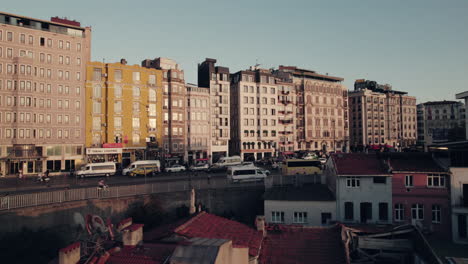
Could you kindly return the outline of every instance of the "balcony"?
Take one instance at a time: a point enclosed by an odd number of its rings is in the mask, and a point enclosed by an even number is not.
[[[288,135],[294,133],[291,131],[279,131],[278,133],[282,135]]]
[[[284,95],[288,95],[291,93],[288,91],[281,91],[281,94]]]
[[[279,122],[281,124],[292,124],[293,123],[293,119],[280,119]]]
[[[278,111],[279,114],[284,115],[292,114],[294,112],[290,111],[286,111],[280,110],[282,111]]]
[[[292,101],[290,100],[280,100],[279,102],[282,104],[287,105],[292,103]]]

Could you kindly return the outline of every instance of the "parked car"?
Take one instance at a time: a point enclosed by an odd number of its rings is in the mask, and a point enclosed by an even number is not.
[[[254,166],[256,165],[252,162],[244,162],[243,161],[242,166]]]
[[[198,164],[196,165],[192,165],[189,169],[192,171],[207,171],[209,168],[209,164]]]
[[[186,169],[184,166],[180,165],[177,165],[178,164],[174,165],[170,166],[172,167],[168,167],[164,170],[167,172],[179,172],[186,171]]]
[[[129,172],[128,171],[128,175],[131,177],[142,176],[155,176],[159,171],[159,166],[151,164],[147,164],[149,165],[140,166],[136,168]]]

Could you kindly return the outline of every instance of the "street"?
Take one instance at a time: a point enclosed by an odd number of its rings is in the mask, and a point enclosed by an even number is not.
[[[51,176],[50,182],[46,183],[36,181],[37,177],[26,177],[25,179],[21,179],[10,177],[4,178],[0,178],[0,195],[10,194],[15,193],[15,194],[24,193],[57,190],[67,188],[80,188],[97,186],[100,180],[104,179],[106,184],[111,187],[116,186],[149,182],[185,182],[189,183],[190,180],[199,182],[198,183],[206,181],[206,182],[215,186],[221,186],[225,184],[226,180],[226,172],[224,171],[214,173],[185,171],[185,172],[170,173],[164,172],[160,173],[156,176],[152,177],[130,177],[122,175],[117,175],[106,178],[107,177],[91,177],[80,179],[82,178],[71,177],[67,175],[59,176]],[[280,176],[280,171],[272,171],[272,176]]]

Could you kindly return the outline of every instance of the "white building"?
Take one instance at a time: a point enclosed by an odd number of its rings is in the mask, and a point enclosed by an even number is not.
[[[205,61],[198,65],[198,86],[209,88],[210,92],[211,123],[211,137],[209,158],[211,162],[216,162],[221,157],[226,157],[230,155],[228,146],[230,138],[230,77],[229,68],[219,66],[215,66],[216,60],[207,58]]]
[[[392,223],[392,175],[385,168],[376,155],[372,154],[351,153],[347,154],[334,154],[328,159],[324,173],[328,185],[336,197],[336,201],[337,221],[348,223],[375,223],[388,224]]]
[[[241,156],[245,160],[258,160],[267,157],[275,157],[277,152],[279,137],[279,110],[284,108],[279,106],[278,101],[278,89],[274,77],[269,70],[257,69],[240,71],[232,75],[231,92],[231,132],[230,153]]]
[[[332,193],[326,185],[318,184],[312,184],[299,187],[294,187],[290,186],[284,187],[275,187],[267,190],[264,196],[265,221],[270,224],[288,224],[311,226],[320,226],[327,225],[336,219],[336,202]]]

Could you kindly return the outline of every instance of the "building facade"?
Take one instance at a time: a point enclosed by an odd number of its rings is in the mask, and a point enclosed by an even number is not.
[[[211,137],[209,158],[210,162],[214,162],[218,161],[220,157],[226,157],[230,155],[229,150],[229,140],[231,139],[230,130],[230,77],[229,68],[214,65],[218,62],[214,59],[207,58],[206,60],[198,65],[198,86],[201,87],[209,88],[210,92],[211,125]]]
[[[328,159],[324,173],[328,185],[336,197],[336,220],[346,223],[365,223],[388,224],[392,223],[392,180],[391,175],[386,168],[383,162],[374,154],[352,153],[346,154],[334,154]]]
[[[453,101],[436,101],[432,102],[428,102],[421,104],[417,104],[418,137],[418,144],[422,145],[426,148],[434,143],[440,143],[458,141],[465,139],[465,107],[461,102]]]
[[[440,237],[449,239],[451,235],[450,204],[449,180],[450,180],[449,172],[438,165],[432,158],[430,154],[422,153],[388,153],[382,156],[392,174],[392,195],[394,214],[393,222],[396,224],[413,224],[418,226],[424,231]]]
[[[187,152],[186,156],[189,164],[196,164],[201,161],[207,161],[208,159],[211,136],[210,129],[211,131],[210,120],[211,120],[210,113],[211,113],[210,106],[210,92],[208,88],[200,87],[190,84],[186,84],[186,105],[187,115],[186,113],[187,121],[187,144],[186,146]]]
[[[267,190],[264,195],[265,221],[269,224],[304,225],[305,226],[325,226],[336,220],[336,202],[333,195],[326,185],[320,184],[312,184],[299,187],[288,186],[286,187],[274,187]]]
[[[375,81],[361,80],[356,80],[354,91],[349,91],[349,111],[351,119],[350,132],[351,146],[356,150],[362,149],[367,146],[376,145],[388,145],[395,148],[402,148],[415,145],[416,141],[416,98],[408,95],[404,92],[392,90],[391,85],[379,85]]]
[[[163,78],[162,82],[163,88],[163,120],[164,128],[163,139],[164,159],[167,164],[182,163],[185,159],[187,134],[186,133],[186,90],[184,76],[184,72],[177,63],[173,60],[165,58],[157,58],[153,60],[144,60],[142,63],[142,67],[158,69],[162,70]]]
[[[162,70],[144,68],[138,65],[128,65],[123,58],[120,62],[112,63],[90,62],[87,67],[86,96],[86,141],[88,162],[96,162],[109,161],[122,162],[123,166],[127,166],[131,162],[135,160],[157,158],[160,154],[158,149],[162,144],[163,127],[162,122],[162,104],[163,100],[162,89]]]
[[[257,69],[250,69],[252,70],[240,71],[232,75],[231,90],[231,132],[230,153],[233,155],[240,155],[244,161],[251,160],[258,160],[276,156],[278,148],[280,121],[285,123],[286,119],[279,119],[279,109],[278,98],[279,91],[274,77],[269,70]]]
[[[86,65],[90,58],[91,42],[91,28],[81,27],[79,22],[54,17],[49,21],[0,12],[0,171],[3,175],[20,173],[27,174],[41,173],[47,169],[52,172],[73,169],[83,162],[85,139],[85,94],[84,90]]]
[[[343,78],[320,74],[314,71],[298,68],[294,66],[279,66],[279,69],[274,73],[283,81],[288,82],[292,82],[294,85],[296,101],[294,102],[296,110],[295,117],[297,150],[319,150],[327,152],[338,151],[342,151],[346,152],[349,144],[348,139],[348,99],[346,87],[342,84]]]

